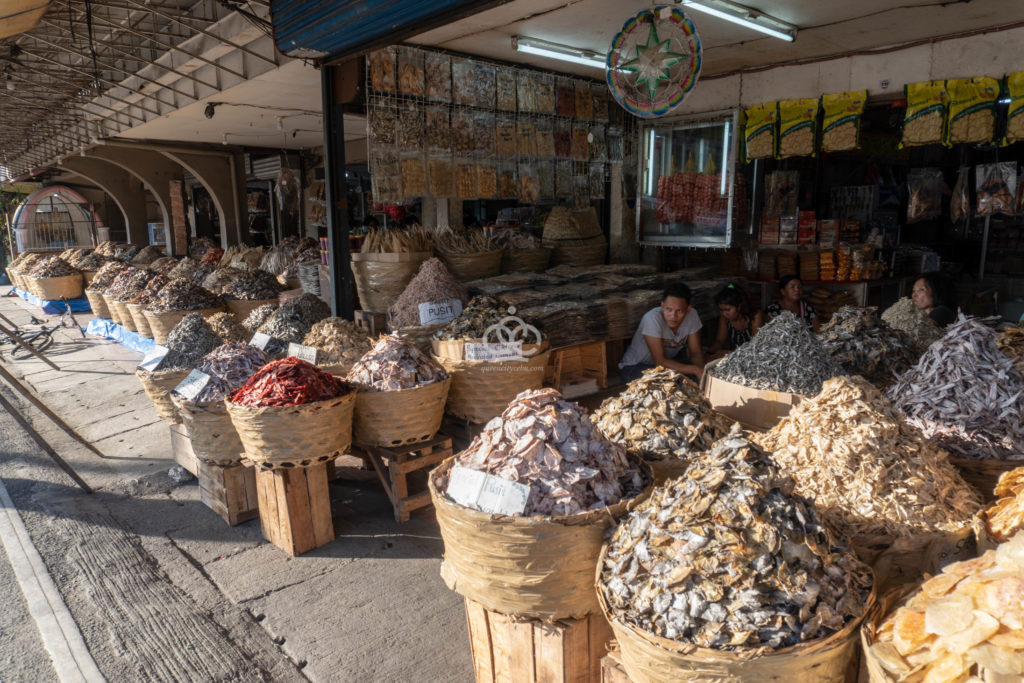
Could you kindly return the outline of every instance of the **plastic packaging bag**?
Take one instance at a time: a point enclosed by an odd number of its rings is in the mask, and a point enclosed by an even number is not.
[[[428,52],[425,58],[425,73],[426,97],[431,100],[445,102],[450,102],[452,98],[452,79],[451,60],[450,56],[442,53]]]
[[[815,152],[815,147],[818,105],[818,99],[797,99],[778,102],[780,123],[779,144],[779,157],[784,158],[798,156],[812,156]]]
[[[859,137],[861,125],[861,118],[864,112],[868,93],[864,91],[822,95],[823,121],[821,150],[827,152],[855,150],[859,147]]]
[[[1016,162],[1001,162],[976,166],[977,214],[980,216],[999,214],[1009,215],[1014,213],[1017,178],[1016,167]]]
[[[901,147],[918,146],[943,142],[945,138],[945,127],[948,98],[944,80],[905,85],[905,92],[907,107],[904,120]]]
[[[1010,98],[1007,114],[1006,131],[1004,145],[1024,140],[1024,71],[1008,75],[1006,80],[1008,93]]]
[[[498,115],[496,121],[495,144],[494,153],[501,156],[514,156],[516,153],[516,127],[514,118],[506,115]]]
[[[942,170],[935,168],[919,168],[910,170],[908,177],[908,187],[907,224],[936,218],[941,215],[941,199],[943,184]]]
[[[436,197],[447,198],[455,195],[453,162],[451,157],[446,155],[431,155],[427,162],[430,194]]]
[[[418,49],[409,47],[401,47],[398,56],[398,83],[400,91],[404,94],[415,96],[424,96],[425,90],[424,53]]]
[[[536,166],[532,163],[520,163],[518,166],[518,198],[521,203],[534,203],[538,200],[540,191],[539,182]]]
[[[372,53],[367,57],[371,87],[374,91],[392,93],[396,92],[396,48],[388,47]]]
[[[778,117],[778,109],[776,103],[768,103],[754,106],[746,110],[746,123],[744,136],[748,161],[753,159],[770,158],[775,155]]]
[[[450,151],[452,147],[452,135],[448,107],[434,106],[426,108],[426,143],[429,149],[436,151]]]
[[[514,70],[505,68],[499,68],[496,73],[496,108],[503,111],[516,111],[516,75]]]
[[[950,204],[950,218],[953,224],[959,224],[968,220],[970,216],[969,173],[969,167],[960,167],[955,185],[953,189]]]
[[[548,75],[543,74],[537,77],[537,113],[550,115],[555,113],[555,90],[553,77]]]
[[[949,96],[949,121],[947,131],[947,140],[950,144],[957,143],[975,143],[992,141],[995,136],[996,104],[999,93],[999,82],[992,78],[982,77],[947,81],[947,92]]]

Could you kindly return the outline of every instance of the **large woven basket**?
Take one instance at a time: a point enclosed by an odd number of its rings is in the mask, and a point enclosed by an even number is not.
[[[83,271],[83,278],[86,288],[90,284],[95,277],[98,271]]]
[[[244,321],[252,311],[262,305],[278,303],[278,297],[269,299],[249,300],[226,299],[226,303],[227,309],[236,319],[240,323]]]
[[[542,237],[545,242],[549,240],[581,239],[581,237],[578,225],[573,219],[571,210],[566,207],[557,206],[552,208],[545,221],[542,233]]]
[[[966,520],[964,526],[957,531],[939,531],[919,533],[911,536],[897,538],[881,535],[855,535],[850,538],[853,549],[864,563],[870,565],[874,573],[878,592],[884,593],[891,589],[905,584],[919,582],[924,575],[934,575],[940,572],[947,564],[976,557],[976,545],[970,521]]]
[[[221,467],[236,465],[240,463],[244,452],[244,448],[227,410],[225,401],[197,402],[182,399],[172,394],[171,399],[178,410],[183,424],[190,438],[193,450],[197,458],[204,463]]]
[[[377,312],[386,312],[399,297],[422,263],[432,257],[430,251],[404,254],[391,254],[357,253],[351,255],[351,268],[362,310]]]
[[[46,278],[31,278],[33,293],[41,299],[48,300],[72,299],[81,297],[84,290],[83,278],[80,273],[66,276]]]
[[[157,344],[164,344],[169,333],[185,316],[191,313],[199,313],[206,318],[223,311],[223,307],[217,307],[204,309],[183,311],[156,312],[146,309],[144,313]]]
[[[124,325],[121,316],[122,311],[117,307],[114,299],[110,296],[104,293],[102,297],[109,312],[109,316],[117,325]]]
[[[448,393],[445,412],[473,423],[484,423],[501,414],[512,400],[522,391],[542,388],[550,352],[546,351],[523,361],[498,362],[455,360],[434,356],[451,376],[451,386]]]
[[[141,336],[148,338],[153,338],[153,334],[148,321],[144,314],[145,304],[128,303],[124,305],[127,312],[134,322],[136,330]]]
[[[85,294],[90,305],[91,310],[96,317],[101,318],[111,319],[111,313],[105,301],[101,292],[86,290]]]
[[[190,370],[159,370],[152,372],[139,369],[136,373],[147,396],[151,399],[158,414],[161,418],[172,424],[177,424],[182,422],[179,412],[171,400],[170,395],[171,391],[189,374]]]
[[[459,254],[439,253],[440,258],[455,280],[459,282],[465,282],[497,276],[501,273],[502,249],[468,254]]]
[[[605,263],[607,248],[606,240],[601,236],[587,240],[569,241],[563,243],[553,242],[545,242],[546,246],[552,247],[551,266],[566,265],[582,267],[586,266],[601,265]]]
[[[440,428],[451,379],[447,378],[442,381],[406,390],[374,392],[361,391],[357,393],[353,429],[355,441],[358,445],[392,447],[422,442],[432,438]]]
[[[949,461],[957,468],[964,480],[972,486],[982,497],[985,502],[995,501],[994,490],[1000,476],[1006,472],[1024,466],[1024,461],[986,459],[980,460],[950,457]]]
[[[543,247],[532,249],[510,249],[502,251],[501,273],[526,272],[542,272],[547,269],[551,256],[551,249]]]
[[[12,285],[20,289],[20,277],[17,271],[8,266],[4,269]]]
[[[236,405],[227,400],[226,408],[243,447],[246,458],[263,469],[310,467],[337,457],[349,449],[352,441],[354,394],[350,393],[335,398],[296,406],[253,408]]]
[[[108,299],[108,308],[116,312],[122,326],[126,329],[132,332],[139,332],[132,315],[128,309],[128,304],[124,302]]]

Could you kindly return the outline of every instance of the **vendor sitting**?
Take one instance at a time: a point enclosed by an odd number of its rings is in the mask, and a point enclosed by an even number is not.
[[[700,339],[701,321],[695,310],[690,306],[691,292],[689,287],[682,283],[669,286],[664,292],[661,305],[648,311],[643,317],[630,345],[619,364],[622,377],[628,382],[638,379],[646,369],[661,366],[689,376],[696,381],[702,376],[704,362]]]
[[[740,285],[729,283],[716,294],[714,300],[720,314],[716,339],[709,349],[709,361],[722,357],[728,352],[751,340],[764,323],[763,313],[753,305],[748,294]]]
[[[803,289],[801,280],[795,275],[785,275],[779,279],[779,301],[768,306],[765,312],[770,320],[780,315],[784,311],[789,311],[812,328],[814,333],[819,333],[820,321],[815,310],[810,304],[803,300]]]
[[[927,314],[938,327],[944,328],[956,320],[957,316],[955,308],[955,289],[951,281],[945,276],[937,272],[923,273],[913,286],[912,295],[912,302]]]

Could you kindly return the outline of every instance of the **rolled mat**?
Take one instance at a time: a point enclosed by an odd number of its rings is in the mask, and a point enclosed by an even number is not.
[[[360,445],[392,447],[417,443],[430,439],[438,432],[443,417],[445,404],[451,381],[451,377],[439,382],[404,390],[372,392],[362,391],[357,393],[353,426],[355,442]]]

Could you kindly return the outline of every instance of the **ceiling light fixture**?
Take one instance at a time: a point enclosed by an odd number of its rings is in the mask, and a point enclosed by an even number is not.
[[[512,46],[514,50],[525,53],[573,63],[604,70],[606,63],[605,55],[585,49],[567,46],[539,39],[517,36],[512,36]]]
[[[680,4],[688,8],[714,16],[763,33],[779,39],[791,42],[795,40],[797,32],[797,27],[781,20],[753,9],[728,0],[680,0]]]

